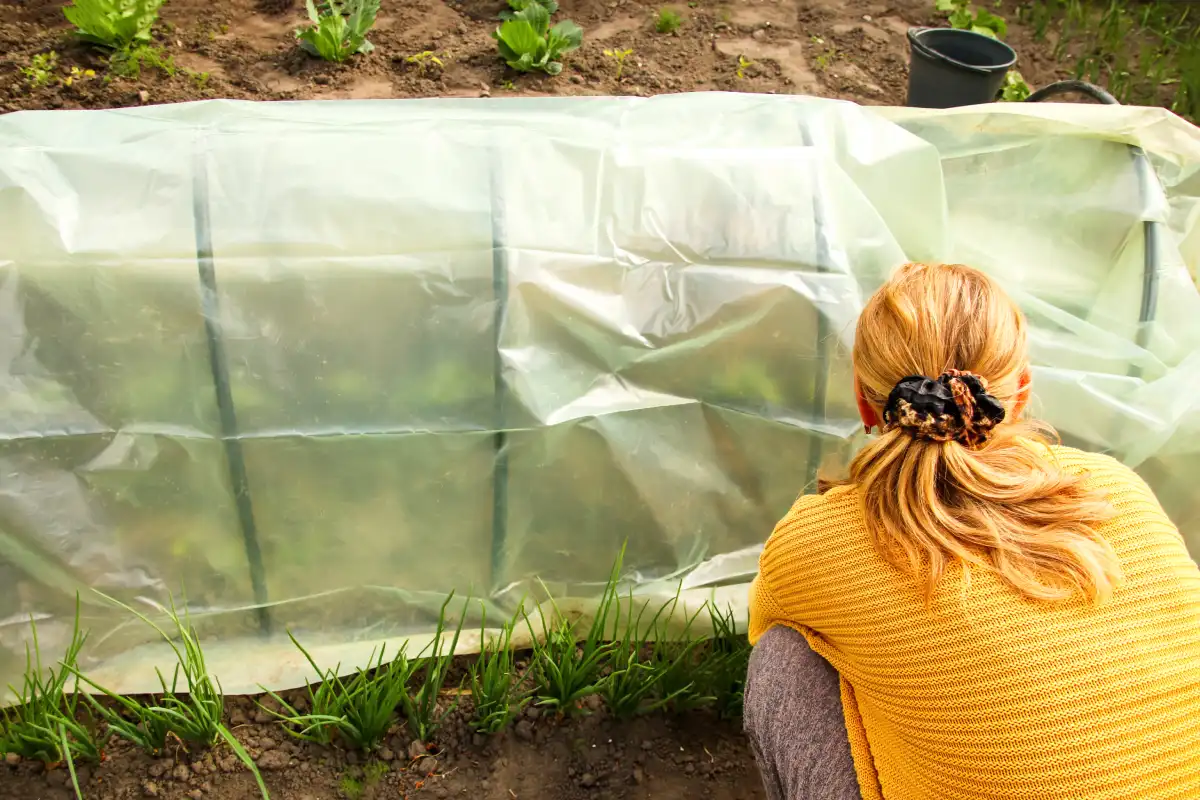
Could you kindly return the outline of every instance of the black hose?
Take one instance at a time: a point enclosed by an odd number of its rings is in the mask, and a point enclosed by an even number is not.
[[[1104,104],[1111,105],[1119,105],[1119,101],[1112,95],[1102,88],[1090,83],[1078,80],[1068,80],[1050,84],[1034,92],[1027,98],[1025,102],[1039,102],[1058,95],[1075,93],[1086,95]]]

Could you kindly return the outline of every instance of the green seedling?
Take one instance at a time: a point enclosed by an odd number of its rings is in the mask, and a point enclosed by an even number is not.
[[[143,67],[157,70],[167,77],[172,77],[177,73],[177,68],[172,57],[168,55],[160,48],[147,45],[142,45],[122,50],[115,53],[109,59],[110,70],[117,76],[132,79],[137,79],[141,77]]]
[[[27,759],[39,760],[47,764],[58,764],[68,758],[94,762],[100,761],[105,738],[98,733],[90,715],[82,714],[78,681],[74,683],[73,691],[67,692],[68,682],[76,673],[78,656],[88,636],[80,630],[79,602],[77,597],[73,633],[63,657],[56,667],[43,669],[36,622],[30,618],[32,646],[26,644],[26,666],[20,691],[12,685],[8,687],[17,699],[17,706],[0,709],[0,752],[13,753]],[[89,716],[87,722],[80,722],[80,716]]]
[[[444,63],[433,51],[425,51],[405,57],[405,62],[416,66],[423,73],[430,69],[431,65],[439,68],[444,68]]]
[[[619,50],[615,49],[605,49],[603,52],[604,55],[615,60],[617,66],[616,73],[616,80],[621,80],[625,60],[628,56],[632,55],[634,51],[630,49]]]
[[[550,28],[550,14],[542,5],[532,3],[523,10],[513,13],[512,17],[501,24],[493,33],[501,57],[509,67],[520,72],[541,71],[551,75],[559,75],[562,70],[561,56],[580,47],[583,33],[581,27],[570,21],[562,21]]]
[[[654,667],[657,678],[655,696],[664,701],[663,706],[675,713],[684,713],[712,704],[716,698],[705,692],[711,682],[706,678],[710,667],[701,656],[707,643],[704,638],[693,633],[695,622],[706,606],[690,614],[685,621],[682,631],[676,636],[669,636],[665,625],[660,629],[651,645],[649,663]]]
[[[306,7],[310,23],[308,27],[295,31],[302,49],[327,61],[343,63],[356,54],[367,54],[375,48],[366,37],[373,27],[379,10],[380,0],[327,0],[319,10],[312,0],[306,0]]]
[[[394,720],[395,712],[407,695],[407,686],[415,665],[405,656],[405,646],[401,647],[395,657],[385,663],[385,646],[372,653],[365,668],[361,668],[350,678],[339,677],[340,665],[323,671],[289,631],[289,637],[319,677],[319,683],[308,687],[309,713],[302,713],[276,693],[264,690],[279,705],[279,711],[259,704],[263,710],[284,722],[286,731],[295,738],[324,745],[332,744],[338,737],[347,744],[365,752],[375,750],[386,736]]]
[[[162,740],[173,736],[185,744],[208,747],[223,741],[254,776],[263,799],[270,800],[267,788],[254,761],[223,723],[224,697],[219,681],[209,673],[198,636],[185,609],[181,618],[172,597],[165,612],[170,622],[170,634],[147,616],[120,601],[98,592],[106,600],[132,614],[152,628],[166,641],[177,659],[170,685],[160,670],[155,669],[162,691],[154,704],[142,704],[131,700],[123,705],[132,715],[149,728],[167,728]],[[116,694],[86,681],[112,699]],[[146,740],[159,735],[157,729],[153,734],[147,733]]]
[[[82,40],[102,48],[118,51],[126,49],[136,44],[148,44],[151,40],[151,31],[164,0],[74,0],[73,4],[64,7],[63,12],[68,21],[74,26],[76,35]]]
[[[515,86],[512,80],[504,80],[501,84],[501,88],[507,91],[515,91]]]
[[[410,731],[417,740],[427,742],[449,714],[457,708],[457,699],[447,708],[439,708],[438,701],[456,650],[465,620],[467,604],[465,604],[448,648],[444,647],[444,635],[446,628],[446,610],[454,596],[452,591],[441,607],[435,633],[429,645],[418,655],[413,671],[421,675],[415,692],[406,692],[401,700]]]
[[[1021,102],[1027,99],[1032,92],[1028,84],[1019,72],[1015,70],[1009,70],[1005,77],[1000,99],[1005,102]]]
[[[94,70],[88,69],[82,70],[76,66],[72,66],[69,73],[62,81],[62,85],[66,87],[70,87],[77,83],[84,82],[95,78],[96,74]]]
[[[708,607],[713,629],[713,637],[710,643],[710,651],[706,654],[705,665],[708,688],[719,715],[727,719],[741,718],[742,713],[745,683],[751,650],[747,637],[738,633],[732,609],[722,611],[710,603]]]
[[[685,665],[691,658],[701,640],[693,641],[673,650],[671,658],[653,658],[653,649],[659,637],[665,638],[666,626],[678,605],[679,593],[671,600],[661,606],[643,631],[642,619],[647,607],[643,602],[635,619],[632,608],[638,604],[630,591],[627,599],[624,623],[620,634],[614,629],[615,648],[612,655],[611,672],[604,684],[602,693],[610,711],[618,718],[627,718],[663,708],[693,689],[690,681],[673,689],[672,693],[655,695],[665,674]],[[620,602],[615,603],[614,626],[621,625]],[[654,635],[654,643],[647,640]]]
[[[658,33],[665,34],[670,34],[676,32],[680,27],[682,23],[682,17],[678,13],[671,9],[664,8],[657,13],[655,21],[655,28]]]
[[[483,640],[483,633],[486,628],[486,611],[481,626],[481,648],[478,658],[472,663],[469,675],[469,683],[475,712],[470,724],[478,732],[486,734],[496,734],[507,728],[518,716],[530,700],[528,693],[520,690],[520,677],[517,671],[511,644],[515,621],[506,622],[497,637],[487,642]]]
[[[37,54],[32,57],[29,65],[21,68],[21,73],[30,89],[38,89],[50,85],[55,79],[55,73],[58,67],[59,57],[56,51],[51,51],[47,53]]]
[[[968,30],[994,38],[1003,39],[1007,34],[1007,20],[985,9],[975,9],[970,5],[969,0],[935,0],[935,9],[945,13],[952,28]]]
[[[548,15],[552,15],[559,10],[559,6],[556,0],[508,0],[509,9],[503,11],[497,16],[502,20],[506,20],[513,19],[517,13],[523,11],[531,5],[538,5],[545,9]]]
[[[624,552],[624,545],[614,564],[591,625],[583,639],[577,642],[576,625],[563,617],[552,600],[554,620],[551,624],[540,608],[541,636],[535,634],[528,615],[522,613],[534,642],[530,671],[538,704],[556,709],[561,716],[580,712],[582,700],[601,691],[605,682],[604,671],[615,648],[613,643],[606,641],[609,620],[613,610]]]
[[[748,59],[743,55],[739,55],[738,58],[736,70],[736,75],[737,79],[741,80],[745,78],[745,71],[750,67],[754,65],[754,62]]]

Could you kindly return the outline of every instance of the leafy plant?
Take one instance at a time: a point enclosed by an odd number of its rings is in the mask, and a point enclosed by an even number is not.
[[[975,9],[970,5],[969,0],[935,0],[935,9],[945,13],[952,28],[967,30],[994,38],[1003,39],[1007,34],[1007,20],[985,9]]]
[[[754,62],[748,59],[743,55],[739,55],[738,58],[736,70],[736,77],[740,80],[745,78],[745,70],[754,65]]]
[[[520,72],[541,71],[551,75],[559,75],[563,69],[560,59],[565,53],[579,48],[582,42],[582,28],[570,21],[561,21],[550,28],[550,15],[546,8],[535,2],[514,14],[493,32],[500,55],[509,67]]]
[[[509,9],[503,11],[498,15],[499,19],[504,20],[513,19],[516,13],[524,10],[532,5],[538,5],[545,9],[550,16],[559,11],[559,6],[556,0],[508,0]]]
[[[36,54],[32,57],[29,65],[21,68],[20,71],[30,89],[36,89],[46,87],[55,80],[55,72],[58,66],[59,56],[54,50],[47,53]]]
[[[64,7],[63,12],[68,21],[76,27],[76,35],[86,42],[112,50],[123,50],[137,43],[149,43],[151,39],[151,29],[158,17],[159,10],[165,0],[74,0],[74,4]]]
[[[443,649],[446,617],[446,610],[454,595],[452,591],[441,607],[434,637],[428,646],[428,656],[423,649],[419,655],[413,670],[419,672],[421,677],[416,692],[406,692],[401,700],[410,731],[417,740],[424,742],[439,728],[444,718],[458,706],[457,700],[446,709],[438,709],[438,700],[459,641],[466,615],[466,604],[448,648]]]
[[[1006,75],[1001,94],[1001,100],[1007,102],[1020,102],[1026,100],[1032,92],[1028,84],[1020,73],[1015,70],[1009,70]]]
[[[105,739],[97,731],[92,719],[80,722],[80,694],[77,680],[70,694],[66,690],[70,679],[76,673],[78,656],[88,636],[80,630],[79,601],[77,597],[72,637],[58,667],[43,669],[36,622],[30,617],[32,645],[26,644],[26,665],[21,689],[8,685],[19,703],[13,707],[0,709],[0,752],[14,753],[22,757],[54,764],[71,757],[96,762],[101,760],[101,752]]]
[[[613,59],[614,59],[617,65],[616,76],[616,80],[620,80],[623,73],[623,67],[625,59],[633,53],[632,49],[617,50],[613,49],[605,49],[602,54]]]
[[[186,611],[181,618],[171,597],[166,611],[172,630],[170,634],[144,614],[113,598],[100,594],[107,600],[132,614],[155,630],[167,643],[176,657],[176,665],[169,686],[161,671],[155,668],[162,692],[154,704],[142,704],[132,700],[121,705],[148,729],[143,741],[136,742],[142,746],[151,740],[165,742],[168,737],[174,737],[188,745],[211,746],[222,741],[230,747],[238,758],[253,773],[263,799],[270,800],[267,788],[254,761],[223,723],[224,696],[218,680],[209,674],[198,636]],[[111,698],[117,698],[116,694],[96,685],[74,669],[75,674]],[[127,727],[114,729],[119,734],[130,733]],[[114,718],[106,716],[111,725]],[[182,675],[182,695],[179,690]]]
[[[654,658],[653,654],[659,640],[666,640],[665,624],[669,621],[678,604],[679,594],[659,608],[643,631],[642,619],[647,607],[643,603],[635,619],[632,608],[637,604],[631,592],[628,597],[624,622],[619,636],[614,628],[615,647],[612,656],[612,672],[604,683],[602,693],[609,709],[617,718],[628,718],[640,713],[646,713],[666,706],[693,688],[690,681],[673,689],[670,693],[654,695],[665,674],[682,666],[688,662],[701,640],[695,639],[678,648],[672,648],[671,658]],[[614,627],[621,624],[620,601],[615,604]],[[653,633],[654,643],[646,641]]]
[[[582,699],[601,691],[604,684],[603,672],[615,647],[613,643],[606,641],[609,617],[613,610],[624,552],[623,546],[614,564],[591,625],[584,639],[577,643],[576,625],[563,617],[554,603],[554,622],[549,624],[543,611],[539,608],[542,632],[540,639],[534,632],[529,617],[522,612],[533,641],[533,652],[530,671],[539,705],[554,707],[561,715],[579,712]]]
[[[693,634],[695,621],[708,606],[704,606],[690,615],[686,620],[682,631],[677,636],[670,636],[664,627],[658,631],[652,644],[649,662],[654,668],[657,679],[656,696],[664,701],[662,705],[676,713],[684,713],[707,705],[717,700],[713,695],[704,693],[711,682],[707,678],[709,666],[702,657],[702,649],[709,646],[704,637]]]
[[[349,59],[352,55],[370,53],[375,47],[365,38],[375,24],[381,0],[327,0],[319,10],[312,0],[306,0],[306,8],[311,23],[309,27],[295,31],[302,49],[325,60],[340,63]]]
[[[289,631],[289,637],[319,676],[319,683],[308,687],[310,712],[302,713],[274,692],[263,690],[280,706],[281,712],[259,704],[268,713],[283,721],[288,734],[302,740],[327,745],[340,736],[346,743],[363,751],[372,751],[383,740],[392,724],[396,709],[403,702],[414,665],[407,659],[403,645],[393,660],[384,663],[386,646],[379,649],[378,655],[373,651],[365,668],[361,668],[350,678],[339,677],[340,666],[323,671]]]
[[[673,33],[679,29],[682,23],[682,17],[672,9],[664,8],[657,13],[655,21],[655,27],[657,32],[664,34],[668,34]]]
[[[507,728],[529,702],[529,695],[519,689],[520,680],[515,663],[515,655],[510,647],[515,621],[506,622],[502,627],[499,636],[487,642],[483,638],[483,632],[486,628],[486,611],[481,626],[481,648],[478,658],[472,663],[469,674],[469,680],[474,709],[471,725],[478,733],[495,734]]]

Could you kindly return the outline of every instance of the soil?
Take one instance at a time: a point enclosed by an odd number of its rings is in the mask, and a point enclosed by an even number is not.
[[[505,0],[384,0],[371,40],[377,49],[340,66],[309,57],[295,45],[294,32],[306,19],[302,0],[167,0],[155,30],[156,43],[176,67],[172,76],[146,65],[138,78],[106,78],[103,55],[72,39],[62,11],[63,0],[0,0],[0,112],[40,108],[97,108],[215,98],[265,100],[578,95],[636,95],[709,90],[801,94],[848,99],[865,104],[902,104],[905,96],[908,52],[905,30],[911,25],[944,25],[930,0],[732,0],[699,0],[677,4],[639,0],[563,0],[556,18],[576,20],[585,30],[583,48],[567,55],[562,76],[513,73],[497,58],[492,33]],[[1069,75],[1052,57],[1050,42],[1035,42],[1008,8],[1009,40],[1022,56],[1019,67],[1034,88]],[[96,77],[31,90],[19,70],[36,54],[53,50],[59,55],[58,76],[64,78],[72,67],[96,70]],[[674,8],[683,18],[682,26],[672,34],[657,33],[653,21],[659,8]],[[604,51],[632,49],[618,81],[615,61]],[[409,61],[411,57],[429,51],[443,63]],[[751,62],[739,76],[739,56]]]
[[[274,800],[375,800],[403,798],[469,798],[479,800],[607,800],[651,798],[658,800],[756,800],[765,796],[752,755],[738,726],[703,712],[680,716],[649,715],[622,723],[608,717],[597,702],[591,714],[563,721],[530,708],[510,731],[493,738],[473,734],[466,723],[466,710],[456,709],[430,746],[414,743],[400,727],[369,762],[353,752],[307,744],[292,739],[248,698],[227,698],[227,724],[257,762]],[[124,743],[114,742],[100,766],[81,766],[78,775],[84,800],[132,800],[136,798],[162,798],[169,800],[257,800],[262,797],[251,775],[226,746],[190,753],[182,750],[157,760]],[[0,800],[74,800],[66,768],[44,769],[40,763],[0,764]]]

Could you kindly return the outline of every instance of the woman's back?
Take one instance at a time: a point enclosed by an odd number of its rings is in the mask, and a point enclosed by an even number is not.
[[[1033,600],[994,570],[973,569],[967,582],[960,564],[950,564],[927,606],[924,581],[884,559],[866,524],[860,490],[852,484],[800,499],[778,526],[764,550],[752,598],[752,641],[776,623],[796,627],[841,674],[847,727],[864,798],[895,800],[1014,799],[1200,798],[1200,571],[1149,489],[1132,471],[1106,456],[1030,443],[1065,475],[1083,475],[1086,489],[1107,500],[1115,513],[1093,528],[1112,548],[1123,574],[1108,600],[1098,604],[1082,593],[1068,600]]]

